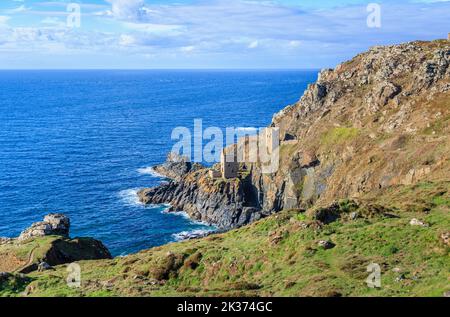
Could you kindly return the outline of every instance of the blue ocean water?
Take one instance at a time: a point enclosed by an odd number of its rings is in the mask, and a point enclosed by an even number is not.
[[[70,216],[72,223],[71,236],[90,236],[102,240],[114,255],[126,254],[174,241],[180,232],[212,229],[204,225],[192,222],[181,214],[165,214],[163,206],[145,207],[137,203],[135,193],[138,188],[155,186],[162,180],[150,173],[150,167],[162,162],[174,143],[171,139],[172,129],[178,126],[192,127],[195,118],[202,118],[204,126],[261,127],[268,125],[274,113],[298,100],[308,84],[316,80],[317,71],[0,71],[0,236],[16,237],[22,230],[51,212],[61,212]]]

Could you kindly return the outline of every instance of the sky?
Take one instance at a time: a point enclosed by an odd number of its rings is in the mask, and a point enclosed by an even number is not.
[[[248,69],[314,69],[332,67],[375,45],[387,45],[416,40],[430,40],[447,37],[450,27],[450,0],[399,0],[395,1],[329,0],[165,0],[46,0],[0,0],[0,69]]]

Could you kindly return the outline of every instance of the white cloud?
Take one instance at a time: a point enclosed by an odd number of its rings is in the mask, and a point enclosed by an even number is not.
[[[62,28],[66,26],[66,23],[61,20],[60,18],[56,17],[46,17],[40,22],[43,24],[49,26],[57,27],[58,28]]]
[[[293,48],[296,48],[301,46],[302,42],[297,40],[292,40],[291,42],[290,40],[288,45]]]
[[[254,41],[252,42],[248,45],[249,50],[250,49],[254,49],[258,47],[259,46],[259,42],[258,41]]]
[[[189,53],[194,51],[195,49],[195,47],[193,46],[184,46],[186,47],[181,47],[181,49],[180,50],[185,53]]]
[[[9,14],[13,14],[22,13],[27,11],[31,9],[25,6],[26,5],[22,5],[18,7],[13,9],[6,10],[7,13]]]
[[[8,20],[10,20],[10,17],[8,16],[0,16],[0,26],[3,25],[7,25]]]
[[[111,11],[110,11],[115,18],[123,20],[140,20],[142,16],[148,13],[148,9],[145,8],[144,0],[106,0],[107,2],[111,3],[112,7]]]
[[[184,28],[182,25],[157,24],[149,23],[141,23],[127,22],[123,22],[123,26],[129,29],[150,34],[173,35],[181,35]]]
[[[130,35],[125,34],[120,36],[119,43],[122,46],[130,46],[135,44],[136,43],[136,39],[134,37]]]
[[[364,5],[359,5],[303,11],[297,7],[282,5],[274,1],[212,0],[173,4],[157,4],[142,0],[106,0],[110,5],[92,7],[92,12],[83,11],[83,28],[75,30],[66,29],[62,24],[67,13],[63,10],[52,15],[46,10],[27,11],[27,14],[41,14],[43,19],[39,25],[20,30],[7,26],[9,17],[0,15],[0,50],[26,50],[65,49],[69,52],[85,50],[113,55],[127,52],[129,56],[151,56],[155,61],[183,56],[180,51],[190,59],[198,56],[199,60],[214,59],[220,62],[232,60],[241,61],[247,58],[252,63],[272,61],[291,61],[304,63],[300,67],[331,66],[335,63],[375,44],[388,44],[417,39],[429,39],[446,36],[450,17],[449,2],[423,3],[383,3],[383,24],[381,29],[368,29],[366,25],[367,12]]]

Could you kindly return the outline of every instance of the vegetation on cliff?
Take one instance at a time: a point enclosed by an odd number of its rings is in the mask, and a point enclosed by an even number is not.
[[[108,249],[100,241],[90,238],[69,238],[70,222],[69,218],[61,214],[50,214],[45,217],[43,221],[35,223],[29,228],[23,231],[18,238],[0,238],[0,295],[11,295],[24,290],[25,286],[32,281],[26,274],[36,271],[54,270],[53,266],[71,263],[82,260],[110,259],[112,257]]]
[[[56,267],[56,271],[35,272],[27,276],[27,283],[16,283],[15,292],[11,293],[11,282],[5,290],[0,291],[2,295],[18,294],[24,291],[31,296],[265,296],[441,296],[450,289],[448,283],[450,220],[448,216],[450,203],[450,182],[424,183],[408,186],[397,186],[381,190],[357,201],[343,200],[329,206],[318,207],[307,210],[287,210],[242,228],[200,239],[171,244],[113,260],[85,261],[78,262],[82,269],[82,284],[80,289],[69,288],[65,281],[67,274],[65,266]],[[381,266],[381,288],[371,288],[366,284],[367,268],[372,262]],[[329,241],[335,246],[329,249],[322,247],[320,241]],[[411,225],[411,219],[416,219],[424,225]]]
[[[271,126],[280,128],[281,141],[279,170],[272,174],[264,174],[258,164],[246,164],[247,175],[244,182],[239,182],[237,186],[225,186],[211,194],[210,186],[200,186],[206,184],[207,170],[201,170],[185,174],[162,188],[141,191],[141,201],[148,203],[170,203],[176,208],[186,210],[192,217],[224,227],[234,228],[286,209],[311,207],[315,204],[330,203],[338,199],[358,198],[374,190],[403,184],[407,185],[430,181],[450,180],[450,41],[441,40],[430,42],[414,42],[398,45],[373,48],[334,68],[321,71],[317,82],[309,86],[300,100],[295,104],[287,107],[274,116]]]
[[[178,166],[174,174],[175,180],[156,188],[141,190],[141,200],[147,203],[171,203],[174,207],[186,210],[191,216],[230,228],[241,227],[231,231],[199,239],[166,245],[124,257],[106,260],[81,261],[82,281],[80,289],[67,287],[65,265],[27,275],[7,274],[0,276],[0,295],[59,296],[159,296],[163,295],[277,296],[441,296],[448,293],[450,233],[450,41],[442,41],[416,42],[386,47],[376,47],[331,70],[322,71],[316,84],[311,85],[297,104],[287,107],[274,116],[272,125],[280,128],[282,139],[279,171],[270,175],[263,174],[257,164],[248,165],[246,178],[233,181],[216,182],[207,178],[208,171],[198,166]],[[371,288],[366,283],[367,267],[374,262],[381,268],[381,288]],[[160,173],[172,168],[171,164],[161,167]]]

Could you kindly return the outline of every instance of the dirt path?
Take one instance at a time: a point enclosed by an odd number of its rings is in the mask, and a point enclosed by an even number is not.
[[[28,255],[28,261],[23,266],[19,268],[14,271],[15,273],[19,273],[23,270],[29,266],[33,264],[34,258],[34,253],[38,246],[34,246],[30,251]]]

